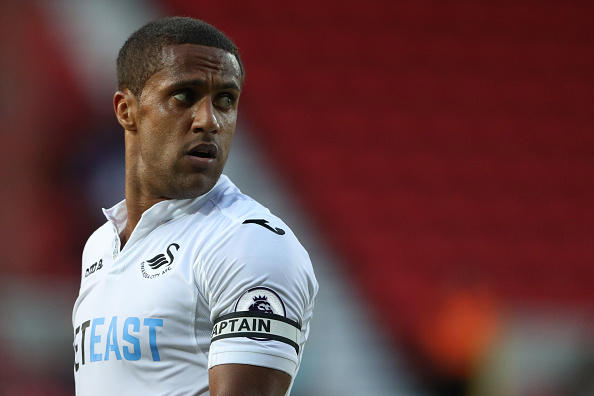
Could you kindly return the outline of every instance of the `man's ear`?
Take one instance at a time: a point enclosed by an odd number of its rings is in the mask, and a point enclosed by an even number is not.
[[[125,130],[132,131],[136,131],[137,101],[134,94],[127,88],[122,91],[119,91],[115,93],[113,101],[115,113],[119,123],[123,126]]]

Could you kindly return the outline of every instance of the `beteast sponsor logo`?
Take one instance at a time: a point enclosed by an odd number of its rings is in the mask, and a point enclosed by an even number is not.
[[[121,317],[113,316],[106,321],[106,317],[101,317],[87,320],[76,327],[74,333],[75,371],[78,371],[81,366],[91,363],[113,360],[119,360],[136,361],[141,359],[144,350],[151,351],[146,353],[146,358],[156,362],[161,360],[158,345],[158,328],[164,327],[164,319],[160,318]]]

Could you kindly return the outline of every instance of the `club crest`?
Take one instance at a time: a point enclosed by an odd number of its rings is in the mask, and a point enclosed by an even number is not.
[[[141,263],[141,269],[143,277],[147,279],[153,279],[168,272],[172,267],[172,265],[175,259],[175,255],[180,247],[177,243],[171,243],[166,249],[164,253],[160,253],[151,258],[146,260]]]

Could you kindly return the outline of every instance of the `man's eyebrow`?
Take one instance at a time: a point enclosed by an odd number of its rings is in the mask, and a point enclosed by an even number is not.
[[[170,89],[174,89],[173,90],[186,87],[203,87],[207,85],[206,80],[198,79],[194,79],[190,80],[185,80],[176,82],[170,85]],[[232,82],[227,82],[219,84],[214,86],[215,89],[221,90],[232,89],[237,91],[241,91],[241,89],[237,83],[230,81]]]

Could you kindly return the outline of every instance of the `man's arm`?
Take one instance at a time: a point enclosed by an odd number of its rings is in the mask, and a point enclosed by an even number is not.
[[[284,396],[289,388],[291,381],[291,376],[284,372],[274,369],[250,365],[238,364],[223,364],[212,367],[209,371],[209,388],[211,396]]]

